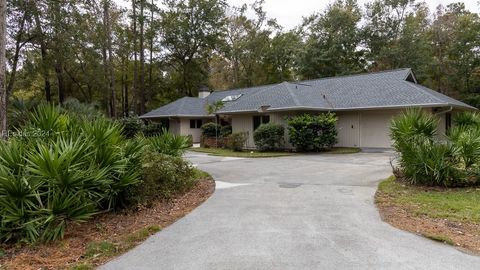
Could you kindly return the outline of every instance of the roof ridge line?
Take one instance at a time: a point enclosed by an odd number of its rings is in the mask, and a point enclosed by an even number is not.
[[[288,92],[292,98],[294,102],[297,106],[300,106],[300,103],[297,96],[296,97],[296,93],[292,93],[294,92],[290,87],[291,83],[285,81],[284,84],[286,84],[286,85]]]
[[[299,81],[295,81],[295,82],[300,83],[310,82],[315,81],[331,79],[338,78],[345,78],[352,77],[369,75],[385,73],[396,72],[403,70],[411,70],[411,68],[398,68],[396,69],[386,70],[371,72],[365,72],[353,74],[346,75],[332,76],[325,77],[316,79],[312,79]]]
[[[408,84],[425,93],[431,97],[432,97],[436,100],[441,102],[439,103],[444,103],[446,102],[442,100],[437,97],[431,93],[430,93],[424,89],[420,87],[418,87],[418,84],[410,82],[405,80],[403,82]],[[437,92],[438,93],[444,95],[443,93]],[[431,89],[434,91],[436,90]]]

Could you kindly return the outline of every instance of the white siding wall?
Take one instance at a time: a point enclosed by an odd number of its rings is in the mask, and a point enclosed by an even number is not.
[[[242,132],[246,132],[247,134],[246,148],[255,148],[254,142],[253,139],[253,126],[252,115],[248,114],[244,114],[246,115],[232,115],[232,132],[235,133]]]
[[[169,119],[169,131],[174,134],[179,135],[181,134],[180,127],[180,119],[176,118],[171,118],[173,119]]]
[[[400,114],[403,110],[364,110],[366,111],[346,112],[338,112],[337,114],[339,119],[337,124],[338,136],[338,147],[360,147],[387,148],[391,148],[391,140],[389,136],[390,128],[390,123],[392,118]],[[232,128],[233,132],[248,132],[248,139],[246,144],[247,148],[255,148],[253,137],[253,122],[252,118],[253,114],[243,115],[232,115]],[[293,113],[270,113],[270,122],[280,124],[287,128],[287,124],[285,118],[291,115],[299,114],[295,112]],[[439,118],[438,133],[441,138],[445,133],[445,115],[440,113]],[[288,142],[288,133],[285,129],[285,136],[286,148],[292,147]],[[427,112],[431,112],[431,109],[426,109]]]
[[[359,147],[360,141],[359,142],[360,136],[359,138],[360,126],[360,114],[357,112],[342,112],[338,113],[337,112],[338,120],[336,127],[338,132],[338,142],[336,146],[341,147]]]
[[[194,143],[198,143],[200,142],[201,134],[201,128],[190,128],[190,118],[182,118],[181,121],[181,134],[185,136],[192,136],[193,142]],[[202,119],[202,125],[206,123],[211,121],[211,119]],[[197,120],[199,119],[194,119]]]
[[[196,143],[200,142],[201,133],[201,129],[199,128],[190,128],[190,118],[173,118],[169,120],[170,129],[169,127],[169,130],[173,133],[179,135],[187,136],[191,135],[194,143]],[[202,123],[204,124],[213,120],[207,118],[205,119],[202,119]]]

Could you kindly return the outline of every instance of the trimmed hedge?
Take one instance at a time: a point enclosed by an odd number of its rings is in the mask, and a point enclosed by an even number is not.
[[[272,123],[263,124],[258,127],[254,132],[253,136],[254,140],[256,146],[259,151],[272,151],[279,150],[283,148],[284,138],[284,127],[280,125]]]
[[[293,117],[287,118],[289,139],[290,143],[299,151],[320,151],[328,149],[334,146],[338,142],[337,135],[336,123],[338,119],[334,113],[322,113],[324,114],[317,115],[305,114]]]

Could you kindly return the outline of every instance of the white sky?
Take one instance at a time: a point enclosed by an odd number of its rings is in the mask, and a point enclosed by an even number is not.
[[[302,18],[310,15],[315,12],[321,11],[330,3],[335,2],[332,0],[325,0],[327,1],[319,0],[265,0],[264,8],[269,18],[276,18],[278,23],[283,26],[286,30],[290,29],[298,25],[302,22]],[[466,8],[473,12],[480,12],[479,0],[463,0],[465,1],[457,0],[424,0],[429,5],[431,10],[434,10],[437,6],[441,4],[445,6],[451,3],[457,2],[461,2],[465,3]],[[256,1],[254,0],[226,0],[230,5],[239,6],[243,5],[245,3],[250,4]],[[358,0],[359,5],[363,7],[365,3],[371,1],[363,0]]]
[[[334,2],[334,0],[265,0],[264,8],[269,18],[276,18],[278,23],[283,26],[286,31],[298,25],[302,22],[302,18],[311,15],[312,13],[321,11],[330,3]],[[451,3],[457,2],[461,2],[465,3],[466,8],[473,12],[480,13],[480,0],[424,0],[430,7],[432,12],[437,6],[441,4],[445,6]],[[232,6],[240,6],[244,4],[251,4],[256,0],[226,0]],[[126,7],[124,6],[130,7],[131,3],[131,0],[114,0],[118,5]],[[372,0],[358,0],[359,5],[363,7],[366,2],[370,2]],[[163,1],[161,0],[153,0],[159,4]]]

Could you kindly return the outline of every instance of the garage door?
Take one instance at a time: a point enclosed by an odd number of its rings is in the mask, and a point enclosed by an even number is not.
[[[391,140],[389,136],[390,128],[390,122],[392,118],[398,114],[398,111],[372,111],[370,112],[362,112],[360,116],[360,121],[361,125],[360,130],[360,147],[386,148],[391,148]]]

